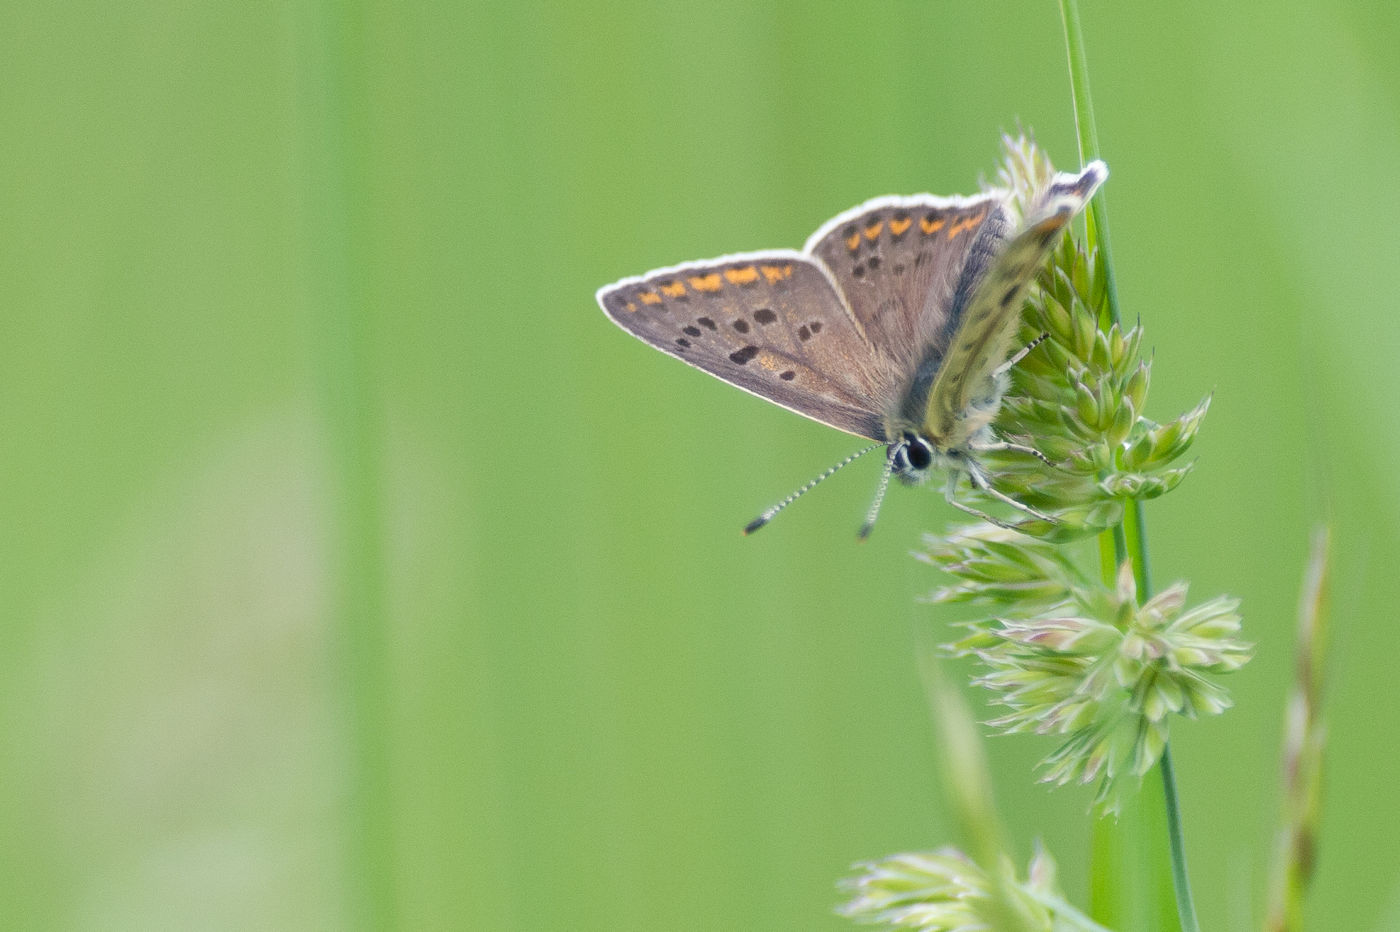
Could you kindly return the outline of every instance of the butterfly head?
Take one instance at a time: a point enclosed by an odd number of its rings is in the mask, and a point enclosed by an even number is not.
[[[897,435],[897,439],[890,443],[887,450],[888,465],[892,474],[908,485],[916,485],[924,483],[934,471],[957,469],[962,455],[958,450],[941,448],[927,437],[917,432],[906,430]]]

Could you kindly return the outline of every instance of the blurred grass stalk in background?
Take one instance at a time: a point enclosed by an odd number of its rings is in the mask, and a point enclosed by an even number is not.
[[[1303,896],[1316,871],[1318,839],[1321,821],[1323,755],[1327,730],[1321,712],[1327,655],[1331,528],[1321,528],[1314,533],[1309,562],[1305,573],[1299,603],[1294,685],[1286,711],[1284,744],[1282,758],[1283,808],[1266,929],[1270,932],[1297,932],[1303,928]]]
[[[941,649],[931,644],[920,652],[920,668],[931,714],[939,737],[942,784],[971,855],[950,846],[935,851],[896,855],[877,862],[857,864],[858,873],[839,884],[854,896],[837,911],[859,922],[928,930],[994,929],[998,932],[1036,932],[1051,928],[1065,932],[1110,932],[1065,901],[1058,887],[1054,859],[1037,843],[1024,882],[1017,877],[1013,856],[992,790],[993,780],[976,723],[961,693],[945,679],[938,657]]]
[[[300,113],[298,146],[306,194],[306,244],[311,280],[320,284],[312,298],[316,337],[315,366],[328,442],[329,599],[333,653],[339,670],[339,702],[347,744],[347,795],[344,826],[346,913],[356,929],[395,928],[397,910],[395,882],[398,872],[392,804],[389,648],[391,642],[386,596],[383,412],[379,403],[374,360],[373,303],[376,256],[369,234],[373,227],[368,205],[372,175],[364,162],[370,157],[364,144],[370,108],[363,12],[357,4],[323,0],[307,0],[297,6]]]

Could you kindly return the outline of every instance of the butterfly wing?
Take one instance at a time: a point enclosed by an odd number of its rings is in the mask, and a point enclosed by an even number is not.
[[[988,237],[998,242],[1007,221],[998,198],[988,195],[969,198],[946,198],[923,194],[905,197],[883,197],[866,202],[831,219],[809,238],[805,251],[824,263],[872,345],[888,357],[907,378],[927,354],[929,342],[946,346],[957,321],[955,297],[967,265],[977,255],[989,256]]]
[[[596,297],[609,318],[643,341],[729,383],[814,420],[863,437],[884,441],[882,410],[896,380],[887,362],[873,347],[834,286],[826,269],[803,254],[786,249],[723,257],[655,271],[603,287]]]
[[[1066,227],[1108,175],[1103,162],[1095,161],[1077,175],[1058,174],[1040,197],[1031,222],[1005,243],[972,289],[960,316],[955,334],[939,364],[927,398],[922,432],[936,444],[944,449],[963,445],[981,424],[968,421],[968,413],[995,396],[994,375],[1009,355],[1019,324],[1024,293],[1050,255]]]

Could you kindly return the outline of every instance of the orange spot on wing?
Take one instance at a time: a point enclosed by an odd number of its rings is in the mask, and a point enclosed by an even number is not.
[[[884,225],[884,221],[877,221],[864,229],[865,238],[872,241],[878,237]]]
[[[948,239],[952,240],[965,231],[974,227],[982,221],[986,213],[984,210],[971,217],[968,217],[954,224],[948,231]]]
[[[665,296],[673,298],[681,297],[685,295],[685,287],[683,283],[679,281],[674,281],[660,285],[661,291]]]
[[[761,270],[767,282],[771,284],[791,277],[792,269],[792,264],[778,266],[760,266]]]
[[[693,276],[688,279],[689,283],[696,291],[713,293],[719,291],[722,286],[721,277],[717,271],[703,276]]]
[[[758,280],[759,276],[758,270],[753,266],[732,268],[725,271],[724,275],[727,280],[734,284],[750,284]]]
[[[653,305],[662,303],[662,298],[654,292],[640,292],[638,297],[644,304]]]
[[[894,219],[890,219],[890,231],[892,235],[897,236],[904,234],[906,230],[912,225],[912,219],[907,218],[902,220]]]
[[[845,240],[848,250],[854,252],[859,248],[860,240],[860,235],[858,231],[850,236]]]
[[[931,221],[927,218],[920,219],[920,228],[924,234],[932,234],[940,230],[945,226],[946,220],[943,218]]]
[[[629,302],[624,305],[625,309],[629,312],[634,312],[637,310],[637,306],[633,302]]]

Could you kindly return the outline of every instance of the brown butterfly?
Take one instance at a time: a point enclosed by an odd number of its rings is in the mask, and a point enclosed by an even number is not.
[[[886,468],[860,536],[871,531],[891,473],[910,484],[925,482],[936,467],[948,470],[947,498],[954,506],[1005,527],[1000,521],[954,499],[957,478],[964,473],[983,492],[1037,519],[1054,520],[991,487],[976,453],[1013,449],[1038,456],[1032,448],[996,440],[990,426],[999,408],[1008,370],[1031,346],[1012,356],[1025,291],[1054,249],[1065,228],[1107,176],[1107,166],[1096,160],[1077,174],[1057,174],[1032,201],[1025,221],[1017,223],[1009,192],[996,190],[973,197],[879,197],[836,216],[811,235],[802,251],[772,250],[731,255],[657,270],[600,288],[596,298],[610,318],[640,339],[731,384],[819,422],[875,441],[760,515],[744,529],[750,534],[807,490],[845,464],[880,445],[887,446]]]

